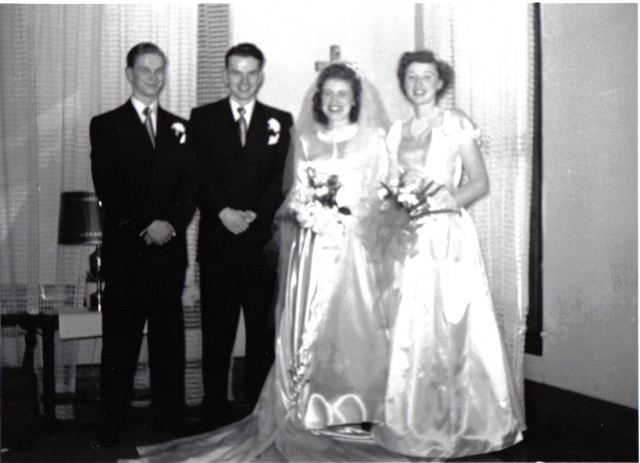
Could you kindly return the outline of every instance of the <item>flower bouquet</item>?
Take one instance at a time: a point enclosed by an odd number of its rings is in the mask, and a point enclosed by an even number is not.
[[[390,184],[382,183],[383,188],[379,192],[379,197],[381,201],[380,210],[384,211],[388,210],[393,206],[398,210],[408,214],[408,224],[410,228],[416,229],[425,223],[424,218],[438,214],[452,213],[460,214],[460,210],[444,185],[438,183],[410,172],[402,172],[399,180]]]
[[[433,217],[440,214],[460,214],[460,210],[446,187],[413,171],[402,171],[398,180],[389,184],[383,183],[378,195],[381,201],[379,210],[386,214],[378,233],[380,242],[394,257],[400,257],[406,254],[412,255],[416,252],[417,230]]]
[[[336,238],[341,237],[344,230],[345,218],[351,214],[350,208],[338,205],[338,192],[342,186],[337,175],[320,172],[311,166],[305,169],[306,181],[297,187],[289,208],[289,217],[294,220],[304,229],[310,229],[317,234]]]

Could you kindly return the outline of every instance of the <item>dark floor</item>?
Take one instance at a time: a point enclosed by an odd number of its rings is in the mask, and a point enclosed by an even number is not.
[[[97,420],[80,418],[73,421],[57,422],[53,431],[42,428],[42,432],[37,436],[34,448],[25,450],[9,450],[1,455],[1,462],[63,463],[114,462],[119,459],[138,458],[136,447],[164,442],[177,437],[168,433],[157,433],[152,431],[147,418],[147,409],[134,409],[131,418],[123,429],[118,447],[102,449],[98,451],[91,449],[91,442],[95,437],[97,429]],[[86,416],[88,411],[93,410],[97,415],[97,405],[83,404],[81,413]],[[236,414],[239,420],[250,411],[243,407],[237,407]],[[198,423],[195,417],[187,421],[196,428]],[[196,415],[195,410],[191,410],[191,414]]]
[[[540,384],[527,381],[525,386],[528,430],[524,434],[524,441],[506,450],[485,455],[454,460],[462,462],[480,461],[491,462],[592,462],[638,461],[638,410],[623,407]],[[153,433],[147,424],[147,409],[134,409],[132,417],[123,433],[119,447],[94,451],[90,447],[97,425],[93,417],[98,405],[94,403],[77,404],[78,418],[71,422],[56,423],[54,430],[39,429],[34,448],[26,450],[10,450],[2,453],[1,462],[32,462],[37,463],[70,462],[112,462],[120,458],[134,458],[138,456],[134,447],[167,441],[175,436]],[[235,415],[239,419],[250,411],[239,404],[235,409]],[[191,410],[190,424],[197,425],[197,410]]]

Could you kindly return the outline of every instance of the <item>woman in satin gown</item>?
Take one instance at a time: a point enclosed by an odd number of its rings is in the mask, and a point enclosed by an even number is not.
[[[279,270],[279,293],[276,306],[276,358],[254,412],[241,421],[210,433],[137,449],[144,462],[214,461],[399,461],[405,458],[376,444],[369,429],[384,419],[384,404],[388,373],[389,322],[380,303],[380,249],[376,246],[380,199],[377,195],[381,181],[387,181],[390,156],[386,144],[386,132],[380,126],[384,111],[372,94],[372,88],[355,68],[346,64],[332,64],[323,70],[318,78],[314,95],[303,104],[303,112],[296,125],[299,136],[292,164],[295,180],[276,218],[280,247]],[[340,184],[335,195],[327,194],[328,178],[333,175],[333,185]],[[325,207],[318,207],[313,195],[330,199]],[[315,190],[310,179],[317,183]]]
[[[474,224],[465,207],[488,192],[488,178],[480,149],[480,132],[467,116],[460,111],[440,109],[438,100],[452,80],[453,72],[449,65],[439,60],[430,51],[406,52],[400,59],[398,75],[402,91],[414,108],[414,117],[394,124],[389,133],[389,148],[396,154],[399,170],[406,179],[427,179],[445,187],[428,200],[430,210],[451,210],[455,212],[424,215],[418,222],[415,239],[408,244],[401,258],[397,259],[396,288],[400,297],[395,322],[386,395],[384,424],[372,428],[376,439],[384,447],[402,454],[433,458],[453,458],[496,451],[519,442],[525,428],[523,415],[506,359]]]
[[[278,307],[283,309],[277,348],[290,372],[286,382],[288,413],[308,429],[319,429],[381,421],[387,374],[388,340],[387,324],[377,298],[375,228],[379,203],[375,187],[387,178],[389,157],[383,129],[357,124],[361,106],[362,83],[354,69],[344,64],[335,64],[326,68],[319,77],[313,111],[316,124],[312,133],[302,133],[298,141],[294,167],[296,181],[281,210],[280,217],[295,215],[292,220],[280,220],[281,249],[285,252],[284,267],[280,269],[281,280]],[[335,197],[336,204],[342,211],[327,215],[327,208],[309,218],[309,197],[319,190],[309,191],[309,168],[318,179],[336,175],[340,186]]]

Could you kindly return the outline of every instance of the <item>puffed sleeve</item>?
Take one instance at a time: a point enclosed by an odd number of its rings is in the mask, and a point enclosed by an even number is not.
[[[443,129],[445,133],[457,147],[461,144],[470,140],[473,140],[478,146],[482,145],[482,131],[463,111],[457,110],[451,110],[446,112],[443,122]]]

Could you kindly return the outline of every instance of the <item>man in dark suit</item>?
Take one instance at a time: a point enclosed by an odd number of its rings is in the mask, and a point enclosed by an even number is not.
[[[187,122],[161,108],[157,101],[165,82],[166,57],[155,44],[143,43],[133,47],[127,56],[126,77],[132,87],[132,97],[122,106],[93,118],[90,125],[92,175],[96,193],[105,212],[102,252],[105,287],[102,320],[103,343],[101,361],[100,402],[100,428],[96,444],[102,447],[118,444],[120,426],[129,408],[139,353],[146,322],[154,427],[162,431],[179,430],[184,421],[185,401],[184,367],[185,359],[184,320],[181,297],[183,292],[187,262],[186,229],[194,213],[197,186],[195,157],[186,143]]]
[[[193,130],[193,145],[201,167],[198,204],[201,213],[198,240],[198,259],[200,271],[204,398],[202,407],[206,426],[215,427],[228,422],[229,405],[227,399],[228,373],[241,307],[244,315],[246,334],[244,373],[245,395],[249,405],[254,407],[273,360],[273,324],[271,308],[276,284],[276,273],[268,264],[264,248],[272,236],[272,222],[276,211],[283,201],[282,186],[283,171],[291,137],[292,115],[256,101],[256,96],[264,80],[264,55],[255,45],[245,43],[232,47],[225,56],[225,81],[229,90],[229,98],[193,109],[190,122]]]

